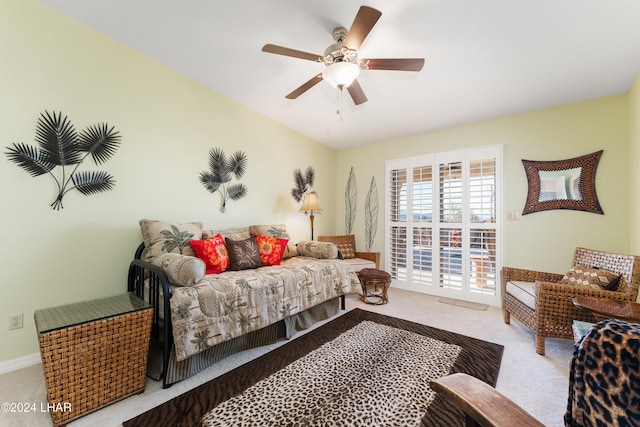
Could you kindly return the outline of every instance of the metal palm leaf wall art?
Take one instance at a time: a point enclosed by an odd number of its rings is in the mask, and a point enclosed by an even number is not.
[[[62,202],[64,195],[75,189],[85,195],[111,190],[116,182],[109,173],[102,171],[79,171],[78,169],[85,159],[90,156],[96,165],[100,165],[110,159],[115,153],[121,141],[121,135],[106,123],[90,126],[78,134],[66,116],[60,113],[46,111],[41,113],[36,126],[36,136],[37,148],[23,143],[13,143],[5,153],[10,161],[14,162],[34,177],[46,174],[50,174],[57,186],[58,194],[51,207],[57,210],[64,208]],[[53,170],[60,165],[60,172],[57,176]]]
[[[293,198],[296,202],[301,202],[305,194],[310,191],[314,184],[315,178],[315,171],[313,167],[309,166],[303,174],[302,170],[300,168],[294,169],[294,182],[295,186],[291,188],[290,193]]]
[[[248,161],[245,153],[238,150],[228,157],[221,148],[214,148],[210,150],[209,159],[209,171],[201,172],[200,177],[201,182],[209,192],[214,193],[219,191],[221,199],[220,212],[225,214],[228,200],[238,200],[246,195],[248,191],[247,187],[241,183],[230,184],[233,177],[240,180],[246,171]]]
[[[349,176],[345,190],[345,234],[352,234],[352,231],[355,220],[357,203],[357,189],[355,175],[353,166],[351,167]]]
[[[375,181],[375,177],[372,177],[369,190],[366,197],[365,204],[365,243],[366,241],[365,249],[367,252],[371,251],[375,238],[377,232],[379,204],[378,201],[377,187]]]
[[[365,240],[366,251],[370,251],[373,245],[376,236],[378,223],[379,206],[378,195],[375,177],[372,177],[365,201],[365,220],[364,222],[365,232],[364,236]],[[355,175],[353,166],[351,167],[345,190],[345,234],[353,234],[353,226],[355,221],[357,206],[357,188]]]

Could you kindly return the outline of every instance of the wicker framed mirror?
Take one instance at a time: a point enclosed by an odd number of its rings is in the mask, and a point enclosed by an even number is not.
[[[546,210],[561,209],[569,209],[604,214],[597,197],[595,185],[595,176],[598,163],[603,151],[603,150],[571,159],[552,161],[542,161],[522,160],[528,182],[528,193],[526,203],[522,215]]]

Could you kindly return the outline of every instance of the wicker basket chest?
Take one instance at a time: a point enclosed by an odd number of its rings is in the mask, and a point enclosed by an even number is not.
[[[112,297],[35,311],[35,319],[47,391],[48,408],[55,426],[63,425],[72,420],[121,399],[144,391],[146,370],[153,309],[147,303],[130,293]]]

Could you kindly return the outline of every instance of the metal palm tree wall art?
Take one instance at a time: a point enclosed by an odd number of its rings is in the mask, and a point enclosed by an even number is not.
[[[210,150],[209,159],[209,171],[201,172],[200,177],[201,182],[209,192],[214,193],[219,191],[221,199],[220,212],[225,213],[228,199],[238,200],[246,195],[248,191],[247,187],[241,183],[230,184],[234,176],[239,181],[246,171],[248,161],[245,153],[238,151],[234,152],[231,156],[227,157],[221,148],[214,148]]]
[[[291,195],[296,202],[301,202],[304,196],[313,186],[315,178],[315,171],[313,167],[309,166],[304,173],[298,168],[294,170],[294,180],[295,186],[291,190]]]
[[[85,195],[111,190],[116,182],[111,175],[103,171],[78,171],[79,166],[90,155],[96,165],[101,165],[114,155],[121,141],[121,135],[106,123],[90,126],[78,134],[67,118],[60,113],[46,111],[41,113],[37,123],[35,140],[38,144],[37,148],[23,143],[13,143],[6,153],[9,159],[25,170],[33,177],[49,174],[53,177],[58,189],[58,194],[51,207],[57,210],[63,208],[62,199],[68,192],[74,189]],[[62,170],[58,176],[53,172],[57,165]]]

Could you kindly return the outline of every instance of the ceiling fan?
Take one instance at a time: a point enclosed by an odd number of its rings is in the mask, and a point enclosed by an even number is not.
[[[360,70],[420,71],[424,64],[424,58],[404,58],[400,59],[372,58],[358,60],[357,51],[382,14],[380,11],[366,6],[361,6],[349,30],[342,27],[334,29],[332,35],[335,42],[326,49],[323,56],[271,44],[263,45],[262,52],[271,53],[324,63],[326,67],[324,71],[316,75],[287,95],[286,99],[295,99],[323,80],[327,81],[333,86],[341,90],[346,87],[355,105],[360,105],[368,100],[357,80]]]

